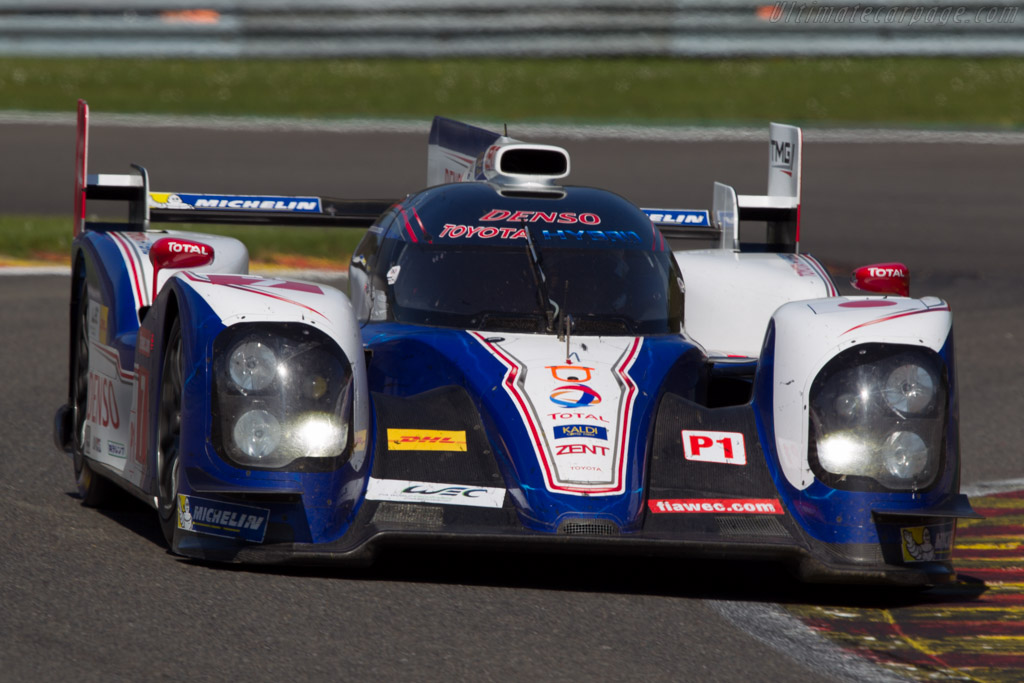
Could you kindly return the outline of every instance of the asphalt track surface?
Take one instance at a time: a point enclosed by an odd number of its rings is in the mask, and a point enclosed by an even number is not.
[[[52,413],[63,400],[67,369],[67,277],[0,277],[0,413],[4,416],[0,458],[0,680],[283,680],[587,680],[805,681],[887,679],[893,674],[843,655],[779,616],[778,604],[903,603],[907,598],[882,592],[798,586],[776,567],[757,564],[503,556],[468,553],[390,553],[372,570],[265,571],[201,565],[167,555],[154,515],[131,498],[104,512],[80,507],[68,461],[51,444]],[[952,144],[826,144],[804,145],[803,250],[816,255],[843,281],[853,266],[896,259],[911,266],[913,295],[935,294],[951,302],[955,315],[965,484],[1024,477],[1021,447],[1024,425],[1024,290],[1020,147]],[[397,197],[423,184],[427,135],[358,135],[95,127],[91,143],[91,170],[120,173],[133,161],[148,167],[155,190]],[[568,142],[575,183],[609,187],[640,204],[701,208],[710,202],[712,180],[728,181],[744,194],[761,194],[766,177],[764,143],[655,143],[597,140]],[[0,185],[0,210],[10,213],[71,213],[74,135],[70,126],[3,125],[0,130],[4,161]]]

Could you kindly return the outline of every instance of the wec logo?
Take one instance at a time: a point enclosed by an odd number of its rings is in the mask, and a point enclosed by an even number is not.
[[[502,507],[505,495],[505,489],[454,484],[426,482],[378,479],[371,477],[368,482],[365,496],[367,500],[420,503],[496,508]]]

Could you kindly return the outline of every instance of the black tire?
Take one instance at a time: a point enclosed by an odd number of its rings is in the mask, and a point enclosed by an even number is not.
[[[71,407],[73,459],[76,484],[82,505],[89,507],[101,507],[109,504],[117,492],[116,487],[105,478],[95,473],[88,463],[84,453],[87,447],[86,426],[86,418],[88,410],[89,360],[90,351],[88,335],[88,288],[83,270],[78,281],[79,293],[72,333],[72,362],[70,370],[72,379],[70,402]]]
[[[181,426],[181,411],[183,390],[182,345],[180,322],[176,319],[173,324],[164,347],[158,415],[157,460],[159,470],[158,487],[158,512],[162,531],[168,546],[172,546],[174,530],[177,525],[177,499],[179,480],[179,457]]]

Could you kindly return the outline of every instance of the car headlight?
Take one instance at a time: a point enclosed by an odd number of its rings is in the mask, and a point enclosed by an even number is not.
[[[816,476],[830,487],[849,490],[914,491],[926,489],[935,483],[943,464],[948,386],[944,365],[937,354],[926,348],[886,344],[865,344],[842,352],[825,365],[812,384],[810,395],[810,465]]]
[[[231,353],[228,365],[230,378],[238,388],[244,391],[259,391],[264,389],[273,381],[278,369],[277,359],[272,349],[264,342],[253,339],[248,339],[235,346]]]
[[[228,327],[214,341],[213,427],[211,437],[218,453],[235,465],[250,468],[324,471],[340,466],[351,451],[352,389],[351,365],[337,344],[320,330],[298,323],[247,323]]]

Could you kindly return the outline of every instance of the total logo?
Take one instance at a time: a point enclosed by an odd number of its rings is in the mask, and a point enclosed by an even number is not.
[[[167,243],[167,250],[172,253],[177,253],[196,254],[206,256],[209,254],[206,245],[195,243],[172,240]]]
[[[867,267],[868,273],[871,277],[905,277],[905,272],[901,269],[889,267]]]
[[[555,388],[550,395],[550,400],[558,406],[571,409],[597,405],[601,403],[601,397],[599,393],[583,383],[589,381],[592,376],[593,368],[583,366],[567,365],[551,365],[546,367],[557,381],[570,383]]]
[[[555,404],[564,408],[572,409],[597,405],[601,403],[601,396],[594,389],[582,384],[575,384],[573,385],[565,385],[555,388],[550,395],[550,400]]]

